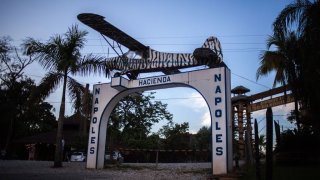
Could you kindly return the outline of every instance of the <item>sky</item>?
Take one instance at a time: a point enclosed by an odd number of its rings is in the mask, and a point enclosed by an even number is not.
[[[80,29],[88,32],[86,45],[82,51],[83,55],[90,53],[107,57],[112,55],[112,51],[99,33],[91,29],[77,20],[77,15],[81,13],[93,13],[104,16],[106,20],[142,43],[156,50],[166,52],[180,52],[191,53],[203,44],[206,38],[210,36],[215,36],[220,40],[224,57],[224,61],[231,71],[231,87],[233,88],[239,85],[245,86],[251,90],[247,95],[258,93],[272,88],[274,75],[273,73],[256,81],[256,71],[259,66],[259,57],[262,51],[266,49],[266,40],[272,33],[272,24],[277,16],[284,7],[292,2],[291,0],[228,0],[224,1],[218,0],[115,0],[57,0],[53,1],[35,0],[1,0],[0,13],[0,36],[10,36],[13,40],[13,45],[19,46],[25,38],[30,37],[45,43],[52,36],[65,33],[73,25],[78,25]],[[155,99],[168,104],[168,109],[173,115],[173,119],[175,123],[189,122],[189,131],[195,133],[203,126],[210,126],[208,107],[202,97],[195,90],[188,88],[172,88],[174,89],[157,90]],[[284,129],[295,127],[285,121],[286,116],[293,107],[292,103],[284,106],[273,107],[274,119],[279,120]],[[35,62],[23,72],[38,83],[46,72]],[[110,79],[97,75],[86,77],[74,77],[82,84],[90,83],[90,90],[94,84],[110,82]],[[55,114],[58,114],[61,96],[61,87],[45,100],[54,106],[56,110]],[[259,122],[263,134],[265,109],[252,114]],[[72,115],[71,103],[67,104],[66,115]],[[160,128],[165,122],[161,122],[154,127],[154,131]],[[146,74],[140,77],[156,75],[154,74]]]

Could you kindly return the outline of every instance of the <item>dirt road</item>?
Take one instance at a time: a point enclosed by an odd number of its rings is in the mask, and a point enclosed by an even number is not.
[[[52,168],[53,162],[43,161],[31,161],[9,160],[0,160],[0,179],[3,180],[51,180],[61,179],[70,180],[98,180],[102,179],[137,180],[196,180],[205,179],[210,173],[211,163],[175,163],[171,164],[163,163],[159,163],[157,168],[155,164],[143,163],[124,163],[119,166],[111,165],[108,166],[104,169],[85,169],[85,162],[64,162],[62,168]]]

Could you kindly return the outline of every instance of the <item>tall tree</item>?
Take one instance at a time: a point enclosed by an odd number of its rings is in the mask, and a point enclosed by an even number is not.
[[[130,147],[141,148],[145,145],[145,141],[150,134],[152,126],[162,120],[172,121],[172,114],[167,111],[167,105],[163,104],[159,101],[153,101],[154,97],[152,93],[148,95],[131,95],[126,97],[121,100],[113,111],[110,118],[108,122],[108,135],[115,140],[121,141]],[[111,139],[108,140],[111,142]]]
[[[163,138],[164,136],[164,140],[163,145],[164,143],[165,148],[172,149],[188,149],[192,147],[189,147],[190,135],[188,131],[189,131],[189,123],[187,122],[185,122],[181,124],[176,123],[176,124],[171,123],[162,127],[159,131],[159,133]]]
[[[200,149],[210,149],[211,147],[211,140],[210,142],[211,138],[211,127],[208,127],[204,126],[200,128],[196,135],[198,141],[198,145]]]
[[[31,78],[23,77],[18,79],[15,83],[8,87],[2,84],[0,91],[0,112],[1,116],[0,127],[0,145],[2,150],[5,150],[7,156],[10,156],[14,150],[11,142],[20,138],[27,136],[34,135],[38,133],[45,132],[52,130],[56,127],[56,119],[52,112],[52,105],[45,102],[39,101],[35,101],[31,97],[32,92],[37,87]]]
[[[45,69],[49,71],[42,80],[40,85],[39,91],[42,97],[47,97],[52,92],[62,83],[62,94],[60,107],[58,121],[58,126],[56,140],[56,145],[54,163],[54,167],[62,167],[62,146],[63,124],[65,113],[65,107],[66,89],[68,91],[70,98],[74,103],[74,108],[79,108],[81,104],[81,98],[85,88],[71,76],[81,75],[85,76],[91,73],[101,73],[105,72],[105,67],[101,58],[92,55],[84,56],[81,55],[80,51],[84,46],[87,32],[79,30],[75,24],[63,35],[65,36],[56,35],[50,38],[46,43],[42,43],[31,38],[28,38],[24,43],[25,53],[38,61],[43,67]]]
[[[3,149],[5,154],[11,142],[15,125],[17,118],[20,113],[19,109],[23,103],[25,103],[23,98],[28,94],[29,87],[31,88],[33,81],[23,75],[23,70],[34,61],[30,58],[25,57],[20,54],[17,48],[11,45],[11,41],[12,41],[10,37],[0,37],[0,79],[1,101],[1,109],[6,116],[5,120],[8,120],[8,124],[6,127],[6,142]],[[21,96],[21,99],[17,98],[17,94]]]
[[[297,79],[296,74],[295,68],[296,50],[298,46],[298,40],[294,33],[290,32],[291,33],[279,34],[275,34],[269,37],[267,41],[267,51],[263,51],[260,57],[260,66],[257,70],[256,75],[258,80],[262,76],[268,75],[270,72],[275,71],[275,77],[273,87],[276,87],[277,84],[285,85],[289,83],[293,83],[293,79]]]
[[[319,65],[320,54],[319,50],[320,46],[320,1],[318,0],[311,1],[307,0],[297,0],[290,4],[283,9],[276,19],[273,25],[274,27],[274,34],[282,34],[289,31],[294,31],[301,40],[299,43],[300,45],[300,55],[303,59],[300,62],[301,71],[300,76],[303,80],[300,87],[303,102],[302,107],[305,111],[307,116],[304,116],[305,119],[309,119],[311,120],[315,130],[319,132],[320,130],[320,114],[318,113],[320,108],[319,102],[320,100],[320,84],[318,83],[320,80],[320,69]]]
[[[300,88],[302,79],[300,75],[301,73],[300,60],[301,62],[300,50],[301,48],[299,43],[300,41],[294,32],[283,32],[281,33],[276,33],[268,38],[267,43],[267,51],[264,51],[260,57],[260,66],[257,70],[256,75],[258,80],[262,76],[268,75],[270,72],[275,71],[275,77],[273,87],[276,87],[277,84],[286,85],[288,84],[292,90],[295,100],[295,114],[297,122],[298,129],[300,129],[300,122],[298,112],[298,101],[301,100],[301,95]]]

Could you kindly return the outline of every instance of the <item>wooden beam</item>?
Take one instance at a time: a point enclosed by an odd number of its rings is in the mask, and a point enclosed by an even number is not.
[[[270,90],[255,94],[248,97],[248,100],[252,102],[253,101],[267,97],[277,94],[283,93],[284,92],[289,90],[291,89],[287,86],[281,86],[281,87],[270,89]]]
[[[251,113],[252,112],[268,108],[269,107],[273,107],[294,102],[294,98],[292,94],[288,94],[285,96],[281,96],[277,97],[262,101],[258,102],[248,105],[248,109]]]

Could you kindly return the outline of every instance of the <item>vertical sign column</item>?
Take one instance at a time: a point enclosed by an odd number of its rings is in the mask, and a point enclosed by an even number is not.
[[[99,107],[100,103],[100,87],[99,85],[95,85],[93,91],[93,104],[91,121],[90,125],[89,138],[88,145],[87,164],[87,168],[96,168],[96,160],[97,146],[99,130],[99,123],[101,115],[102,109]]]
[[[213,174],[227,174],[228,169],[227,166],[227,156],[228,152],[227,145],[227,118],[226,89],[225,72],[224,68],[217,71],[213,74],[213,79],[214,87],[212,91],[213,95],[213,99],[211,112],[212,124],[212,162]]]

